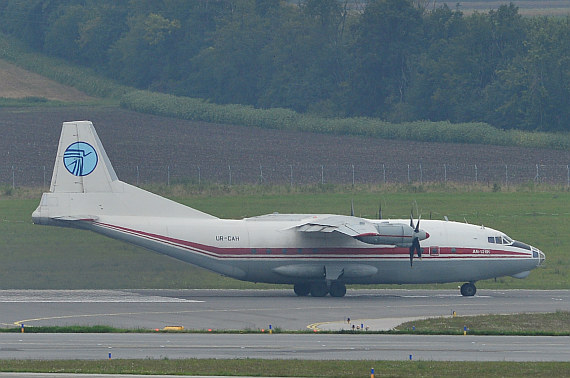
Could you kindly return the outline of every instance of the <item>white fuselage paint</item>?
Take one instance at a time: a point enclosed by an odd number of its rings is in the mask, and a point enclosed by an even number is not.
[[[272,214],[267,216],[239,220],[162,218],[116,216],[103,216],[96,221],[81,221],[83,227],[110,237],[126,241],[201,267],[238,279],[256,282],[279,283],[291,283],[319,279],[318,272],[326,271],[367,272],[363,274],[344,274],[342,280],[346,283],[415,283],[471,281],[518,274],[536,268],[545,257],[542,253],[533,247],[523,248],[505,244],[488,243],[488,238],[505,235],[501,232],[485,227],[455,222],[428,220],[422,221],[422,228],[431,235],[420,243],[423,250],[422,260],[416,258],[413,267],[410,266],[408,248],[367,244],[336,233],[303,235],[292,228],[301,220],[310,217],[324,217],[320,215],[293,216]],[[279,267],[297,267],[308,274],[280,273]],[[407,224],[407,220],[390,220],[390,223]]]

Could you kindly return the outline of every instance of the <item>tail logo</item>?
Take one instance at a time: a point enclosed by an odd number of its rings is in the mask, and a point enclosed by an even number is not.
[[[64,152],[63,161],[66,168],[70,173],[76,176],[85,176],[90,174],[96,168],[98,160],[97,154],[94,148],[90,144],[83,142],[75,142],[67,147],[66,151]]]

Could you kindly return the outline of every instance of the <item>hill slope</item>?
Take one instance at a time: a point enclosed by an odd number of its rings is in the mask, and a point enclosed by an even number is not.
[[[0,98],[11,98],[42,97],[50,100],[69,101],[83,101],[92,99],[93,98],[80,91],[72,87],[61,84],[37,74],[23,69],[4,60],[0,60]]]

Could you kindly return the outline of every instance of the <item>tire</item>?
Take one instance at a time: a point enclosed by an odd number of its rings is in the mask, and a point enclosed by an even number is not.
[[[315,282],[311,284],[310,292],[312,297],[323,297],[327,295],[329,290],[328,289],[326,282]]]
[[[477,290],[476,287],[473,283],[466,283],[462,285],[460,291],[463,296],[473,296],[475,295]]]
[[[311,290],[311,286],[308,284],[294,284],[294,291],[297,296],[308,296]]]
[[[346,285],[340,282],[332,282],[329,291],[331,296],[334,297],[344,297],[346,293]]]

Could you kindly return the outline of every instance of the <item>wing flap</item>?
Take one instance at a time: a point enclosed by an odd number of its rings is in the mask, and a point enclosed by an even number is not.
[[[362,218],[350,216],[328,216],[321,219],[317,218],[311,218],[302,223],[292,227],[294,229],[300,232],[311,233],[328,233],[337,232],[352,237],[378,235],[378,232],[374,224]]]

